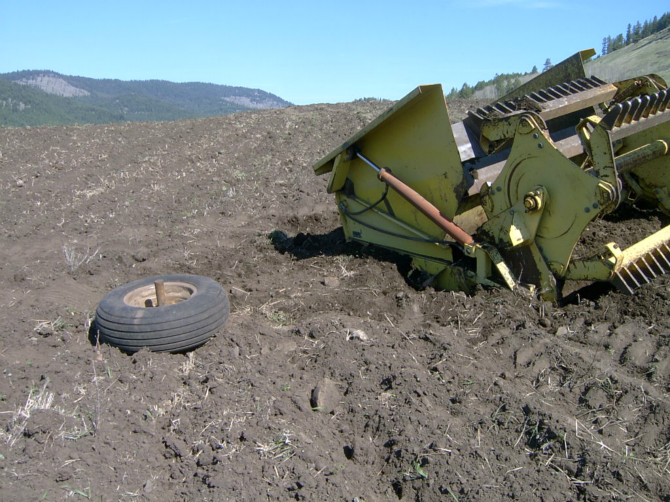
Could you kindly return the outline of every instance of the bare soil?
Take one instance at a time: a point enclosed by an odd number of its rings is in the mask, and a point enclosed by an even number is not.
[[[471,295],[414,287],[404,258],[345,242],[332,196],[325,193],[327,178],[314,176],[311,165],[390,105],[384,102],[366,101],[347,104],[297,107],[181,122],[0,129],[0,315],[0,500],[530,500],[670,500],[670,283],[663,276],[631,298],[607,287],[579,289],[558,306],[498,289],[482,289]],[[97,346],[91,324],[97,303],[113,288],[143,276],[186,272],[214,278],[227,290],[232,312],[224,328],[204,346],[185,354],[139,352],[130,356],[108,345]],[[652,213],[626,213],[587,230],[586,238],[643,234],[667,222]],[[468,103],[450,103],[453,117],[461,116]]]

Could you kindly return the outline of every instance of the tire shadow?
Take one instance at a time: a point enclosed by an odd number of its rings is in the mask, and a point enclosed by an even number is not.
[[[100,344],[100,339],[99,330],[97,324],[97,320],[95,317],[90,323],[88,331],[88,340],[90,344],[94,347],[98,347]]]

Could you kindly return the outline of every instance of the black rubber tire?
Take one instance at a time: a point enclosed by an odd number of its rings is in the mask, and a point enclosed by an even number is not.
[[[158,352],[184,352],[204,344],[223,326],[229,315],[229,300],[223,288],[214,280],[203,276],[182,274],[149,277],[137,280],[118,287],[108,293],[101,301],[96,309],[95,329],[100,341],[114,346],[128,353],[133,353],[144,348]],[[178,285],[182,290],[189,291],[187,298],[170,305],[147,307],[129,303],[129,298],[134,301],[140,291],[148,291],[158,279],[164,281],[166,288]]]

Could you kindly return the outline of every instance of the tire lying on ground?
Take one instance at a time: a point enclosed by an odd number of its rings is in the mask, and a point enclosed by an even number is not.
[[[94,328],[100,341],[115,346],[128,353],[132,353],[144,348],[154,351],[167,352],[183,352],[202,345],[223,326],[229,316],[229,300],[223,288],[214,280],[203,276],[182,274],[147,277],[126,284],[112,290],[102,299],[97,308]],[[155,281],[163,281],[166,299],[165,303],[158,306]]]

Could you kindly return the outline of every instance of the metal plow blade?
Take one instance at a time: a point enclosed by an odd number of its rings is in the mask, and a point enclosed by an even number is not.
[[[658,276],[670,273],[670,225],[623,251],[622,256],[618,259],[618,263],[610,282],[621,291],[627,294],[634,294],[635,290],[645,284],[649,283]]]

